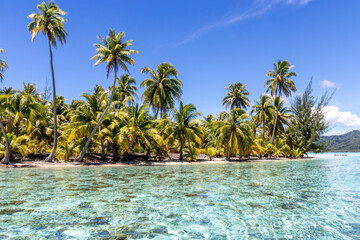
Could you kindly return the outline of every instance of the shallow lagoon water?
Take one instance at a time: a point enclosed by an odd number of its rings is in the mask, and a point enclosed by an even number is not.
[[[317,155],[315,159],[307,160],[277,161],[197,165],[118,167],[91,167],[52,169],[0,169],[0,239],[18,238],[27,239],[112,239],[124,237],[128,239],[312,239],[360,239],[360,154],[349,154],[345,157],[335,157],[331,155]]]

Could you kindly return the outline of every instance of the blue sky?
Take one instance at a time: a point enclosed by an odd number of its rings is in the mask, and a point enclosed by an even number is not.
[[[169,1],[165,0],[99,1],[71,0],[58,0],[57,4],[66,12],[68,21],[65,26],[68,32],[67,43],[54,50],[55,70],[57,85],[57,92],[70,100],[91,89],[97,84],[107,87],[112,81],[106,79],[105,65],[94,67],[90,58],[95,54],[93,44],[98,42],[96,35],[106,36],[110,28],[126,32],[126,39],[134,40],[133,48],[141,53],[133,57],[137,62],[136,66],[130,68],[131,74],[139,83],[147,77],[139,72],[144,65],[154,69],[161,62],[170,62],[180,71],[180,78],[184,84],[182,99],[184,103],[193,103],[205,114],[216,114],[223,110],[222,100],[226,92],[223,88],[238,81],[246,84],[251,94],[251,100],[257,99],[265,91],[263,86],[267,78],[266,74],[276,60],[290,60],[299,76],[294,79],[300,94],[313,76],[314,95],[319,96],[325,92],[336,89],[336,93],[327,110],[328,119],[332,127],[328,134],[337,134],[360,128],[360,108],[358,103],[360,86],[360,16],[357,12],[360,8],[360,1],[352,0],[198,0]],[[0,9],[0,47],[7,51],[1,57],[9,64],[9,69],[5,72],[2,87],[21,88],[22,82],[35,82],[43,91],[46,79],[50,79],[49,56],[46,39],[42,36],[38,36],[33,43],[26,27],[29,22],[26,16],[36,10],[36,5],[41,2],[29,0],[15,1],[4,0]]]

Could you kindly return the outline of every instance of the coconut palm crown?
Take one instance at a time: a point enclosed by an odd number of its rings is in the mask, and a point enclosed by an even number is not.
[[[92,131],[89,137],[81,154],[77,159],[81,162],[85,154],[93,136],[103,120],[111,105],[114,95],[116,89],[117,73],[120,66],[124,71],[129,72],[128,68],[126,64],[134,65],[136,63],[135,60],[130,57],[130,55],[138,53],[136,50],[128,49],[128,47],[132,46],[132,40],[122,41],[125,36],[125,32],[119,32],[117,35],[114,29],[110,29],[109,34],[106,39],[99,36],[98,35],[98,39],[104,44],[97,43],[93,45],[96,47],[96,54],[90,60],[97,60],[94,65],[98,65],[103,62],[107,63],[106,69],[107,69],[106,73],[107,79],[111,71],[114,70],[114,79],[111,94],[109,98],[108,105],[104,111],[98,122]]]
[[[270,70],[266,75],[270,77],[272,77],[271,78],[267,80],[264,87],[268,87],[267,88],[266,92],[270,92],[273,97],[281,97],[283,93],[286,97],[287,97],[291,95],[291,93],[296,91],[296,87],[294,83],[290,78],[298,75],[296,73],[291,71],[291,69],[295,66],[290,64],[288,61],[280,61],[280,60],[276,63],[274,63],[274,69]],[[271,144],[273,143],[278,116],[278,112],[276,111],[275,119],[275,123],[271,139]]]
[[[182,83],[178,78],[178,72],[173,65],[164,62],[158,65],[156,71],[155,71],[147,67],[142,68],[140,72],[149,74],[151,78],[145,80],[141,83],[140,87],[146,87],[142,97],[143,102],[150,105],[153,109],[156,119],[160,110],[163,115],[169,109],[173,108],[175,100],[179,101],[182,94]]]
[[[227,109],[230,105],[230,109],[241,108],[245,109],[250,106],[249,102],[250,102],[249,98],[246,96],[250,95],[250,94],[246,88],[246,84],[236,83],[235,84],[225,88],[229,91],[223,100],[223,106],[224,104]]]
[[[57,140],[58,133],[57,130],[57,121],[56,98],[56,91],[54,70],[53,63],[53,58],[51,46],[57,47],[57,39],[63,45],[66,41],[66,37],[67,33],[64,28],[64,24],[67,20],[63,16],[67,14],[57,6],[52,0],[49,4],[43,2],[37,6],[39,13],[33,13],[27,16],[32,20],[28,25],[28,29],[32,36],[32,42],[40,31],[47,37],[50,55],[50,64],[52,76],[53,96],[53,105],[54,137],[54,143],[52,151],[48,157],[47,157],[46,161],[52,161],[56,151],[58,138]]]

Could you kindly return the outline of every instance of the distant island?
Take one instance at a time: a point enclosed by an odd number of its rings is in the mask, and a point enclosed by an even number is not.
[[[322,136],[322,140],[329,143],[328,148],[330,151],[339,152],[360,152],[360,130],[355,130],[342,135]]]

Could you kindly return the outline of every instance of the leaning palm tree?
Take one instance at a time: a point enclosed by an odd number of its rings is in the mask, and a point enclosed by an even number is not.
[[[99,36],[98,37],[103,43],[105,45],[99,44],[95,44],[96,50],[96,54],[90,59],[99,59],[95,62],[95,66],[106,61],[107,65],[107,79],[112,69],[114,72],[114,80],[111,94],[109,98],[108,104],[96,125],[92,131],[89,137],[81,154],[76,160],[81,161],[85,155],[85,154],[93,136],[102,122],[111,105],[114,95],[116,89],[117,73],[119,67],[123,69],[124,71],[129,72],[128,68],[126,64],[134,65],[136,62],[129,56],[139,52],[135,50],[127,49],[128,47],[132,46],[132,40],[122,41],[125,36],[124,32],[115,33],[116,30],[110,29],[109,34],[105,39]]]
[[[229,91],[223,100],[223,105],[225,105],[227,109],[230,105],[230,110],[237,108],[243,108],[245,109],[250,106],[249,102],[250,102],[249,98],[246,96],[250,95],[250,94],[246,88],[246,84],[236,83],[235,84],[225,88]]]
[[[200,125],[201,121],[197,119],[201,114],[196,108],[193,104],[188,104],[184,106],[182,102],[180,102],[179,110],[175,109],[173,110],[174,116],[174,121],[169,120],[162,131],[162,134],[164,138],[165,142],[167,142],[175,140],[179,142],[180,146],[180,155],[179,159],[183,161],[183,149],[187,144],[190,149],[192,143],[195,143],[199,145],[202,143],[201,137],[203,133],[202,134],[202,129]]]
[[[272,77],[266,81],[265,86],[267,88],[266,92],[270,92],[273,97],[281,97],[283,93],[286,97],[287,97],[291,95],[291,93],[296,91],[296,87],[294,83],[290,78],[298,75],[296,73],[291,71],[291,69],[295,66],[290,64],[288,61],[280,61],[280,60],[276,63],[274,63],[274,69],[268,71],[267,76]],[[271,144],[273,144],[276,126],[278,118],[278,112],[276,112],[275,119],[275,124],[273,132],[271,138]]]
[[[52,50],[51,46],[57,47],[57,39],[63,45],[66,41],[66,37],[67,33],[64,27],[64,22],[67,21],[63,16],[67,13],[63,11],[53,2],[47,4],[44,2],[37,6],[39,13],[33,13],[27,16],[32,19],[28,25],[28,29],[32,35],[32,42],[40,31],[47,37],[50,55],[50,64],[52,77],[53,93],[53,105],[54,137],[54,143],[52,151],[50,155],[46,159],[46,161],[52,161],[56,151],[57,145],[57,121],[56,98],[56,92],[54,71],[53,64],[53,59]]]
[[[255,105],[252,106],[253,108],[251,112],[251,114],[254,114],[254,118],[255,118],[257,122],[261,122],[262,124],[262,139],[265,140],[265,131],[266,121],[271,119],[273,110],[274,112],[274,107],[272,104],[271,98],[265,94],[261,95],[261,96],[259,101],[256,101]]]
[[[156,119],[160,110],[163,115],[169,109],[174,108],[174,100],[180,101],[179,100],[182,94],[182,83],[178,78],[178,72],[173,65],[164,62],[158,65],[156,71],[155,71],[147,67],[142,68],[141,71],[143,73],[148,73],[151,77],[150,79],[146,79],[141,83],[140,87],[146,87],[142,97],[143,102],[150,105],[153,109]]]
[[[6,133],[5,128],[0,117],[0,127],[4,136],[6,145],[6,153],[4,157],[1,162],[2,163],[8,163],[10,159],[10,143]],[[3,78],[3,73],[6,68],[8,68],[8,66],[6,62],[0,59],[0,82],[2,82]],[[0,108],[1,106],[1,98],[5,98],[6,95],[2,95],[1,97],[0,95]],[[2,53],[5,51],[2,49],[0,49],[0,53]],[[4,112],[2,109],[1,112]]]

